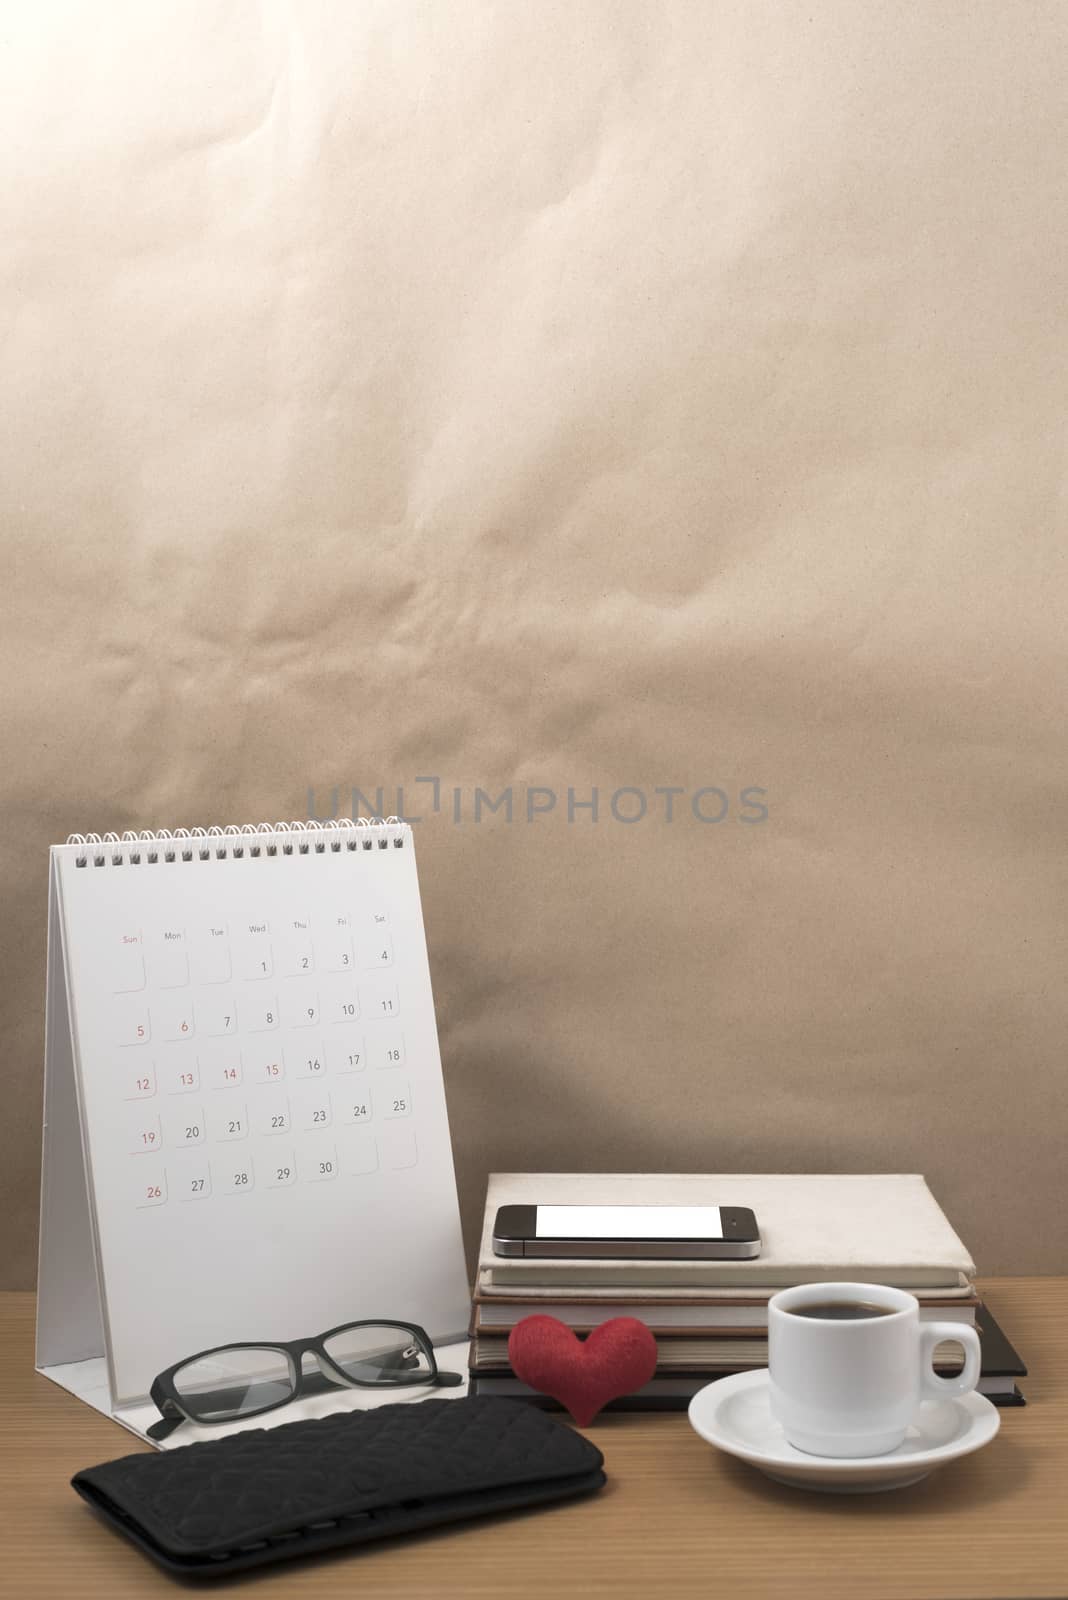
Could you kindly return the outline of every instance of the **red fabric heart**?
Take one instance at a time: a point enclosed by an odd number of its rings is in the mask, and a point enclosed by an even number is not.
[[[562,1322],[549,1315],[532,1315],[521,1320],[509,1333],[508,1356],[514,1375],[530,1387],[561,1402],[580,1426],[586,1426],[609,1400],[634,1392],[654,1377],[657,1360],[656,1342],[647,1325],[633,1317],[612,1318],[594,1329],[584,1341]]]

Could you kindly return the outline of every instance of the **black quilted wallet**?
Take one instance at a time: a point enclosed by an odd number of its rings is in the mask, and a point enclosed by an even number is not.
[[[533,1506],[595,1490],[605,1483],[602,1453],[582,1435],[534,1407],[500,1397],[473,1397],[399,1404],[241,1433],[156,1454],[134,1454],[78,1472],[71,1482],[79,1494],[168,1571],[188,1577],[215,1578],[289,1558],[367,1542],[495,1512]]]

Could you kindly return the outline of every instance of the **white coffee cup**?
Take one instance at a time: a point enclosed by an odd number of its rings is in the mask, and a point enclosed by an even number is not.
[[[940,1400],[969,1393],[979,1381],[981,1356],[979,1338],[973,1327],[956,1323],[920,1321],[918,1299],[902,1289],[864,1283],[836,1282],[796,1286],[774,1294],[769,1303],[770,1408],[792,1446],[811,1454],[830,1457],[856,1457],[885,1454],[900,1446],[922,1400]],[[965,1360],[960,1376],[942,1377],[935,1374],[932,1358],[936,1345],[951,1340],[963,1346]],[[844,1321],[849,1306],[872,1308],[868,1314]]]

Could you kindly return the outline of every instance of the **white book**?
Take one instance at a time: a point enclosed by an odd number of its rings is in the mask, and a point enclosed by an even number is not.
[[[766,1328],[768,1324],[767,1303],[708,1304],[707,1298],[686,1304],[665,1302],[649,1296],[640,1300],[602,1297],[594,1302],[524,1296],[520,1299],[481,1298],[477,1306],[476,1333],[509,1329],[532,1314],[552,1315],[574,1329],[586,1331],[619,1316],[633,1316],[657,1332],[679,1329],[739,1329]],[[975,1324],[977,1296],[954,1300],[948,1294],[919,1290],[921,1318]]]
[[[593,1292],[614,1288],[692,1294],[755,1295],[799,1283],[840,1279],[873,1282],[967,1298],[976,1266],[920,1174],[644,1174],[504,1173],[490,1176],[479,1262],[479,1294],[488,1298],[516,1290],[537,1295],[565,1287]],[[761,1233],[761,1254],[749,1261],[634,1261],[496,1257],[491,1236],[498,1207],[509,1204],[737,1205],[753,1208]]]

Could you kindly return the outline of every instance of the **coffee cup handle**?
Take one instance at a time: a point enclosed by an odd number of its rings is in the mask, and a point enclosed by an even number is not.
[[[924,1397],[939,1400],[964,1395],[975,1389],[980,1377],[981,1363],[981,1348],[978,1334],[973,1327],[950,1322],[936,1322],[921,1324],[921,1372]],[[964,1351],[963,1369],[959,1375],[945,1377],[937,1374],[933,1366],[934,1351],[938,1344],[949,1341],[959,1343]]]

